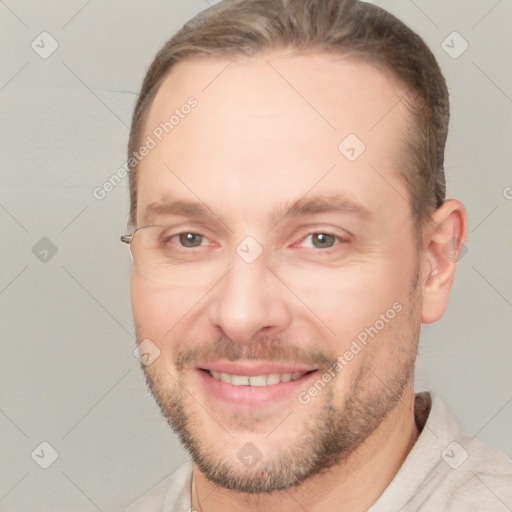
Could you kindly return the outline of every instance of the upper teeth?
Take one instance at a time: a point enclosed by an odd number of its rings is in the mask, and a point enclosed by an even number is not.
[[[274,374],[255,376],[246,376],[234,375],[213,371],[209,371],[209,374],[218,380],[235,385],[256,386],[260,386],[273,385],[282,382],[287,382],[297,380],[308,372],[300,372],[280,374]]]

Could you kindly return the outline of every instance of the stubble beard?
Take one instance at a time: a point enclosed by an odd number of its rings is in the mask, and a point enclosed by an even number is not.
[[[233,491],[254,494],[268,493],[288,489],[299,484],[308,478],[344,461],[352,453],[368,438],[398,404],[408,386],[412,384],[420,330],[421,296],[413,291],[402,313],[401,325],[395,329],[387,345],[393,348],[391,353],[381,354],[381,362],[386,373],[370,360],[367,364],[363,364],[354,379],[343,403],[338,403],[334,391],[337,378],[342,377],[343,370],[315,400],[323,400],[323,406],[301,427],[301,433],[287,446],[279,445],[279,451],[265,452],[264,456],[254,467],[246,468],[234,454],[226,454],[225,441],[220,441],[218,447],[205,445],[203,434],[215,412],[210,416],[195,401],[189,397],[183,377],[183,369],[178,371],[178,381],[165,369],[155,365],[146,367],[142,365],[148,386],[164,416],[203,475],[216,485]],[[253,431],[258,421],[256,417],[251,421],[234,414],[227,425],[230,431],[235,424],[239,431]],[[370,343],[380,343],[381,339],[377,337]]]

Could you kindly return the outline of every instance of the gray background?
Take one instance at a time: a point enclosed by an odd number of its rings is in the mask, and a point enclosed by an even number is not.
[[[148,490],[187,459],[147,392],[136,358],[128,288],[129,254],[117,237],[125,231],[128,207],[127,179],[100,201],[91,194],[124,163],[129,121],[144,71],[161,45],[190,17],[207,6],[206,0],[150,1],[58,0],[44,1],[0,0],[1,195],[0,292],[2,343],[0,395],[0,511],[115,511]],[[434,51],[446,75],[452,95],[452,119],[446,164],[449,196],[461,199],[469,209],[468,251],[461,260],[448,311],[440,322],[424,327],[418,363],[417,389],[431,389],[441,394],[467,431],[512,456],[512,344],[509,337],[512,330],[512,236],[511,114],[512,110],[511,37],[512,1],[387,0],[379,2],[421,34]],[[30,46],[34,39],[40,53],[51,50],[51,40],[38,35],[45,30],[59,43],[55,53],[44,59]],[[60,456],[47,470],[37,465],[50,462],[52,450],[38,446],[46,440]],[[457,59],[463,41],[448,35],[456,30],[470,45]]]

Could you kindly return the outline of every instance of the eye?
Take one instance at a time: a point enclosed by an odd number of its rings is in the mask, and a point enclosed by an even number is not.
[[[340,238],[334,235],[327,233],[312,233],[303,239],[300,245],[308,247],[312,247],[318,249],[326,249],[330,248],[340,242]]]
[[[196,233],[188,232],[184,232],[176,235],[171,238],[177,237],[181,246],[188,248],[198,247],[205,244],[207,240],[203,236]]]

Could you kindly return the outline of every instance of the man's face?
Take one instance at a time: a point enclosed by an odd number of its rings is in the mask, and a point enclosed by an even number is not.
[[[265,492],[287,488],[339,461],[363,442],[394,408],[405,389],[410,390],[421,316],[419,263],[406,186],[399,174],[397,160],[401,141],[410,123],[400,98],[403,93],[382,71],[349,59],[315,55],[295,57],[275,54],[245,61],[191,60],[179,64],[166,79],[151,106],[141,141],[149,135],[158,142],[139,166],[137,226],[166,225],[166,262],[161,271],[166,280],[154,280],[135,266],[132,273],[132,304],[139,342],[148,338],[161,350],[158,358],[144,370],[154,396],[202,472],[217,484],[240,491]],[[159,142],[155,130],[193,95],[199,103]],[[231,383],[215,379],[216,373],[239,376]]]

